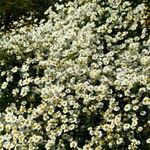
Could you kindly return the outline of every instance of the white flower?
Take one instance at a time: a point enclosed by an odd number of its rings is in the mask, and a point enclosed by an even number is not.
[[[54,146],[55,142],[54,140],[48,140],[45,146],[46,150],[49,150]]]
[[[150,64],[150,57],[148,56],[145,56],[141,57],[140,61],[142,65],[146,65]]]
[[[26,96],[29,91],[29,86],[26,86],[22,88],[21,91],[20,95],[23,97]]]
[[[138,127],[137,131],[138,130],[140,133],[143,129],[143,127]]]
[[[137,120],[133,120],[131,126],[132,124],[133,128],[136,126],[137,126],[138,122]]]
[[[141,111],[140,114],[142,116],[144,116],[146,113],[146,111]]]
[[[6,79],[7,82],[12,82],[13,80],[13,76],[8,76]]]
[[[77,142],[76,141],[72,141],[70,144],[71,149],[72,148],[76,148],[77,146]]]
[[[150,144],[150,139],[149,137],[146,141],[146,143]]]
[[[16,66],[14,67],[10,70],[14,73],[16,73],[18,69],[18,67]]]
[[[102,131],[99,131],[99,137],[101,138],[103,135]]]
[[[128,130],[130,128],[130,124],[127,124],[127,123],[123,125],[123,127],[124,131]]]
[[[125,104],[124,110],[126,111],[130,111],[131,109],[131,104],[127,104],[126,106]]]
[[[1,86],[2,89],[6,89],[8,84],[8,82],[3,82],[3,84]]]
[[[116,144],[119,145],[123,143],[123,138],[120,138],[116,140]]]
[[[31,78],[27,78],[23,80],[23,85],[28,85],[31,81],[32,83],[32,79]]]
[[[23,65],[22,66],[21,71],[24,72],[28,71],[29,67],[29,66],[25,64]]]
[[[19,89],[17,88],[12,90],[12,94],[15,96],[19,93]]]
[[[4,71],[3,71],[1,72],[1,76],[3,76],[7,73]]]
[[[32,142],[37,143],[41,142],[42,141],[42,137],[37,135],[34,135],[30,138],[32,138]]]
[[[138,104],[137,106],[136,104],[134,107],[133,105],[133,110],[137,111],[139,108]]]
[[[146,97],[145,97],[142,102],[144,106],[145,105],[150,105],[150,98]]]

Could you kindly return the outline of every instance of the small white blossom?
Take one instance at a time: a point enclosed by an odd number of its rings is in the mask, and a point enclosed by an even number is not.
[[[76,141],[72,141],[70,144],[71,149],[72,148],[76,148],[77,146],[77,142]]]
[[[1,86],[2,89],[6,89],[8,84],[8,82],[3,82],[3,84]]]
[[[150,144],[150,139],[149,137],[146,141],[146,143]]]
[[[28,65],[24,64],[21,69],[22,72],[24,72],[28,71],[29,67]]]
[[[16,65],[15,67],[10,70],[14,73],[16,73],[18,69],[18,68]]]
[[[131,110],[131,106],[132,105],[129,104],[125,105],[124,110],[126,111],[130,111]]]
[[[26,96],[29,91],[29,86],[26,86],[22,88],[21,91],[20,95],[23,97]]]
[[[127,123],[123,125],[123,128],[125,131],[129,129],[130,128],[130,124],[127,124]]]

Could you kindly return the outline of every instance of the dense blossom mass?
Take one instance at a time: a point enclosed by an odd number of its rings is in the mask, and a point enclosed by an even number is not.
[[[15,22],[17,28],[4,34],[0,33],[0,131],[0,149],[5,150],[80,150],[139,150],[137,149],[146,150],[150,149],[150,42],[148,25],[145,23],[148,16],[148,7],[143,3],[133,7],[129,1],[119,0],[99,0],[95,1],[89,0],[76,0],[63,5],[55,4],[56,10],[55,11],[50,7],[45,13],[49,21],[41,20],[39,27],[35,25],[20,27],[22,22]]]

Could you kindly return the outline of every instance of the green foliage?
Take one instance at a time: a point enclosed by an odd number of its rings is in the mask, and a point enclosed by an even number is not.
[[[13,21],[17,21],[21,19],[22,16],[28,17],[32,15],[33,16],[39,20],[45,18],[44,13],[47,9],[47,8],[51,6],[54,7],[55,4],[58,3],[65,3],[72,0],[64,0],[61,2],[58,0],[0,0],[0,27],[4,26],[4,30],[7,30],[14,27],[12,24]],[[30,24],[31,23],[33,23],[33,20],[29,21],[25,20]]]

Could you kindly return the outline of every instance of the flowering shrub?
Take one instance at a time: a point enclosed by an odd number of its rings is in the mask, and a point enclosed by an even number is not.
[[[56,12],[52,11],[51,6],[45,13],[48,17],[48,22],[41,21],[39,26],[25,26],[4,34],[0,33],[0,69],[1,73],[0,78],[0,91],[1,95],[0,100],[1,111],[0,124],[0,149],[30,150],[61,150],[106,150],[104,149],[123,150],[150,149],[150,65],[150,41],[147,26],[144,21],[148,18],[147,7],[143,2],[134,8],[129,1],[113,0],[104,1],[100,0],[95,1],[89,0],[76,0],[63,5],[55,4]]]

